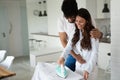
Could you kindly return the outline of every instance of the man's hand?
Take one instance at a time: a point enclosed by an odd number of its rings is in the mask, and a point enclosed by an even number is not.
[[[91,32],[90,33],[91,37],[101,39],[103,34],[102,35],[102,31],[101,33],[96,27],[94,30],[93,28]]]
[[[76,57],[78,62],[82,64],[86,63],[86,62],[80,55],[76,55],[78,56]]]
[[[64,65],[64,63],[65,59],[62,57],[60,57],[57,62],[59,65]]]
[[[83,76],[84,76],[84,80],[88,80],[89,74],[87,71],[84,71]]]

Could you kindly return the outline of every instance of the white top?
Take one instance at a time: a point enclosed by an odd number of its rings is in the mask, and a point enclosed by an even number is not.
[[[62,57],[64,57],[66,59],[71,50],[75,50],[73,51],[77,54],[80,54],[83,58],[84,60],[85,58],[86,62],[85,64],[80,64],[77,60],[76,65],[76,70],[85,70],[89,72],[90,74],[93,70],[93,69],[95,66],[97,62],[98,57],[98,53],[99,41],[98,39],[91,38],[91,43],[92,49],[88,51],[89,50],[82,49],[80,45],[82,38],[82,34],[81,34],[80,35],[80,39],[76,44],[74,48],[72,48],[72,44],[71,40],[69,40],[67,45],[64,50],[61,56]],[[81,33],[81,30],[80,32]]]
[[[74,33],[75,29],[75,24],[73,23],[68,22],[68,21],[63,15],[62,17],[58,19],[57,25],[58,29],[58,32],[66,32],[68,38],[67,39],[67,40],[71,39],[69,38],[72,37],[73,34],[71,33]],[[92,17],[92,22],[95,27],[96,27],[95,21]]]

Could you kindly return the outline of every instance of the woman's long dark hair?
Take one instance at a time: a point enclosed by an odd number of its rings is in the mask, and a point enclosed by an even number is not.
[[[81,43],[82,44],[80,44],[83,49],[91,50],[92,47],[91,44],[90,36],[91,38],[90,33],[90,32],[93,28],[94,30],[94,27],[92,23],[91,16],[87,9],[83,8],[80,8],[78,11],[77,17],[78,16],[79,16],[85,19],[86,21],[85,28],[84,26],[84,31],[82,33],[83,39],[82,37]],[[77,43],[80,38],[79,28],[78,30],[77,25],[75,31],[75,32],[72,39],[72,47],[74,47],[76,43]]]

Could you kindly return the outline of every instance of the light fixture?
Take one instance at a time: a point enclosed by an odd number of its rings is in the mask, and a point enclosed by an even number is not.
[[[104,13],[109,13],[110,11],[108,7],[108,4],[106,2],[106,0],[105,0],[104,7],[102,11]]]
[[[40,11],[39,12],[39,16],[42,16],[42,11]],[[40,10],[41,10],[41,2],[37,2],[40,4]]]
[[[37,9],[33,11],[33,14],[36,16],[42,17],[43,16],[47,16],[47,10],[46,6],[47,8],[46,0],[40,0],[38,3],[40,7],[39,6],[39,10],[37,10]]]
[[[42,16],[42,11],[40,11],[39,14],[39,16]]]
[[[46,0],[44,0],[43,3],[44,10],[44,14],[42,15],[47,16],[46,5],[47,7],[46,2]]]

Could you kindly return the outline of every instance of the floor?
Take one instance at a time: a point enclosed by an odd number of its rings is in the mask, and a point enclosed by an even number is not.
[[[12,66],[11,65],[11,70],[15,72],[16,72],[16,76],[11,77],[9,80],[31,80],[31,78],[34,72],[34,70],[31,66],[30,68],[29,56],[22,56],[24,57],[19,57],[15,58],[15,59]],[[99,69],[98,72],[98,80],[110,80],[110,73],[105,73],[105,71],[101,69]]]

